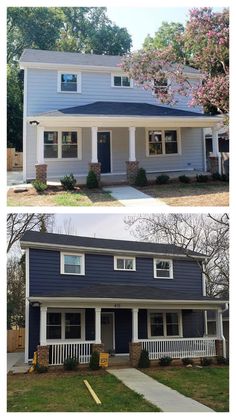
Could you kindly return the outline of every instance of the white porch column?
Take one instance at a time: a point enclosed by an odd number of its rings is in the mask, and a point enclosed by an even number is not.
[[[43,346],[47,344],[46,334],[47,316],[47,307],[43,306],[41,306],[40,309],[40,345]]]
[[[222,310],[217,310],[216,315],[216,328],[217,338],[220,340],[222,340],[223,348],[223,357],[226,357],[226,344],[224,335],[223,330],[223,315]]]
[[[97,308],[96,306],[95,311],[95,341],[97,344],[101,344],[101,308]]]
[[[215,125],[213,128],[212,126],[212,156],[214,157],[218,157],[219,151],[218,134],[218,129]]]
[[[37,163],[39,164],[43,164],[44,162],[44,127],[38,126],[37,127]]]
[[[135,132],[136,128],[134,127],[129,127],[129,161],[136,161],[135,144]]]
[[[132,311],[132,342],[138,342],[138,313],[139,309],[137,308],[133,308]]]
[[[97,148],[97,127],[91,127],[91,131],[92,147],[92,154],[91,163],[98,163]]]

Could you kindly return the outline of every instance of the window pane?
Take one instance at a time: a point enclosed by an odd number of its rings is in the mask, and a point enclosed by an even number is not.
[[[76,339],[74,338],[80,339],[81,337],[81,317],[80,313],[66,313],[65,316],[65,325],[66,323],[65,332],[65,338],[68,339]]]
[[[151,336],[163,336],[164,334],[163,325],[151,325]]]
[[[114,86],[121,86],[121,76],[114,76]]]
[[[149,154],[151,155],[155,155],[162,154],[162,132],[160,131],[149,131]]]
[[[73,131],[71,132],[62,132],[62,158],[76,158],[77,156],[77,132]]]
[[[167,323],[174,323],[178,324],[178,317],[177,313],[166,313],[166,319]]]
[[[175,130],[167,130],[169,131],[165,131],[165,142],[166,154],[178,153],[177,138],[177,131]]]
[[[64,272],[67,273],[81,273],[81,257],[79,256],[73,256],[65,255],[64,258]]]
[[[159,269],[169,269],[170,265],[171,264],[167,261],[157,261],[156,264],[156,268]]]
[[[81,316],[80,313],[66,313],[65,317],[66,325],[80,325],[81,320]]]
[[[44,148],[44,157],[47,158],[57,158],[58,156],[58,146],[56,145],[45,145]]]
[[[167,336],[178,336],[179,334],[179,330],[178,325],[174,324],[167,324]]]
[[[156,270],[156,276],[159,277],[169,278],[170,276],[170,272],[166,270]]]
[[[117,259],[117,269],[124,269],[124,259]]]
[[[178,153],[177,143],[166,143],[165,150],[166,150],[166,154],[174,154]]]
[[[151,336],[162,336],[164,335],[163,318],[163,314],[161,313],[151,313],[150,317],[151,327]]]
[[[125,259],[125,269],[129,269],[132,270],[133,268],[133,260],[131,259]]]
[[[68,132],[64,132],[63,130],[62,135],[62,145],[73,145],[71,144],[77,145],[77,133],[76,131]]]
[[[56,131],[45,131],[44,134],[44,144],[47,145],[58,144],[58,132]]]
[[[80,339],[81,337],[81,327],[79,326],[66,326],[65,329],[65,338],[68,339]]]
[[[61,326],[47,326],[47,339],[61,339]]]
[[[122,77],[122,86],[130,87],[130,79],[127,77]]]
[[[61,325],[61,313],[47,313],[47,324],[50,325]]]
[[[58,156],[58,132],[56,131],[45,131],[44,134],[44,157],[47,158],[57,158]]]
[[[75,74],[62,74],[61,77],[61,91],[77,91],[77,75]]]

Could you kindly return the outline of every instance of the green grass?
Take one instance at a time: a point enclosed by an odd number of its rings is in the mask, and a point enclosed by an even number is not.
[[[85,195],[82,193],[73,194],[72,192],[66,192],[64,193],[54,197],[54,201],[56,205],[63,206],[90,206],[93,204],[85,201]]]
[[[177,368],[173,367],[165,368],[163,368],[144,370],[142,371],[162,383],[178,391],[186,396],[194,399],[218,412],[225,412],[229,411],[229,367],[204,367],[203,369],[193,368]]]
[[[8,412],[108,412],[156,412],[160,410],[144,400],[142,396],[132,391],[126,387],[118,380],[113,376],[105,372],[99,374],[79,373],[67,373],[61,372],[60,374],[56,373],[13,375],[8,375]],[[97,405],[94,401],[82,381],[86,378],[100,399],[103,404]]]

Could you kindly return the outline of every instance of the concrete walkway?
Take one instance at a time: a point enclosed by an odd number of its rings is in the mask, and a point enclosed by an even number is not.
[[[15,366],[20,366],[25,365],[24,362],[24,352],[15,352],[11,353],[7,353],[7,372],[11,371],[13,370]]]
[[[157,207],[158,206],[166,206],[166,204],[161,200],[157,198],[153,198],[146,194],[130,186],[112,186],[108,187],[104,187],[103,190],[111,193],[112,197],[119,201],[122,205],[129,207],[130,206],[134,207],[141,206],[149,207],[153,206]]]
[[[202,404],[192,399],[182,395],[176,391],[162,384],[145,374],[136,369],[132,368],[128,368],[124,369],[108,369],[107,371],[123,382],[124,384],[132,390],[144,396],[145,399],[161,409],[164,412],[213,412],[213,410]]]

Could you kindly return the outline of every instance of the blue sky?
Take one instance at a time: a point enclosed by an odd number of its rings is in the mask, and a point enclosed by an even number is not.
[[[109,18],[119,26],[126,27],[133,40],[133,50],[140,49],[145,38],[149,33],[152,37],[164,21],[171,22],[179,22],[185,24],[188,16],[189,7],[168,7],[164,8],[154,7],[107,7],[107,13]],[[214,10],[217,11],[224,9],[221,7],[215,7]],[[190,6],[191,9],[194,6]]]

